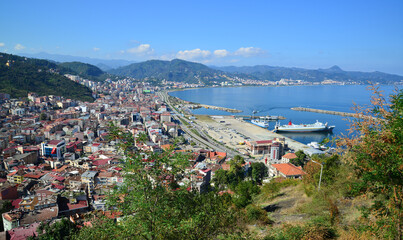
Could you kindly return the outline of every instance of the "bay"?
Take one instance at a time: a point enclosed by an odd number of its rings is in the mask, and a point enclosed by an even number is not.
[[[280,124],[287,124],[290,120],[295,124],[304,124],[313,123],[317,120],[321,122],[336,126],[332,133],[282,133],[282,134],[295,140],[306,144],[313,141],[320,142],[325,138],[332,138],[341,136],[342,134],[347,135],[349,126],[348,118],[341,116],[317,113],[293,111],[289,108],[296,107],[304,107],[353,113],[354,104],[366,107],[370,106],[370,100],[373,93],[364,85],[318,85],[314,86],[291,86],[269,87],[238,87],[208,88],[192,89],[180,91],[170,92],[170,95],[187,101],[241,110],[244,112],[236,114],[222,111],[201,108],[193,110],[193,114],[222,115],[252,115],[252,111],[257,111],[256,116],[277,115],[283,116],[287,119],[280,121]],[[402,86],[382,85],[380,89],[386,97],[393,93],[396,88],[402,89]],[[274,129],[275,122],[270,122],[269,130]]]

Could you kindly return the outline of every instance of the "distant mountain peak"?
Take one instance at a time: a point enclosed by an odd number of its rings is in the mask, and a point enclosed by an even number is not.
[[[331,67],[330,66],[329,70],[336,71],[343,71],[339,66],[335,65]]]

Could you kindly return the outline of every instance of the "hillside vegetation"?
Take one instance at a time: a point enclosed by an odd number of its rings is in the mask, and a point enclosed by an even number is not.
[[[0,53],[0,92],[7,93],[14,97],[26,97],[29,92],[34,92],[40,95],[56,95],[84,101],[93,101],[92,94],[90,89],[78,83],[74,82],[60,74],[60,70],[57,64],[44,60],[26,58],[8,54]]]
[[[93,65],[85,63],[77,62],[66,62],[58,64],[60,67],[73,71],[69,73],[74,74],[76,74],[83,78],[94,81],[104,81],[107,77],[108,79],[108,74],[104,72],[99,68]]]
[[[180,82],[193,83],[197,83],[201,82],[207,84],[208,84],[212,81],[218,81],[225,80],[224,73],[220,71],[212,69],[202,64],[176,59],[171,61],[151,60],[139,63],[135,63],[130,65],[112,70],[109,71],[110,73],[122,76],[127,76],[132,77],[138,79],[154,79],[162,80]]]

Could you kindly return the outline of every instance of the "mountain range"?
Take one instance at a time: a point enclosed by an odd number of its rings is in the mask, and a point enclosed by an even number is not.
[[[256,66],[251,66],[237,67],[233,66],[223,67],[212,67],[212,68],[248,78],[259,80],[277,81],[283,78],[297,80],[304,80],[310,82],[318,82],[329,79],[337,81],[352,82],[363,83],[374,82],[384,84],[392,84],[403,80],[403,76],[379,72],[372,72],[346,71],[337,66],[334,66],[327,69],[319,69],[315,70],[299,68],[276,67],[264,65],[258,65]]]
[[[270,81],[278,81],[282,79],[304,80],[310,82],[319,82],[329,79],[338,81],[359,83],[364,84],[371,82],[384,84],[403,83],[403,77],[398,75],[379,72],[344,71],[340,67],[335,66],[325,69],[310,69],[261,65],[240,67],[236,66],[228,66],[222,67],[212,66],[208,66],[198,63],[177,59],[169,61],[155,60],[151,60],[135,63],[125,60],[108,60],[42,53],[32,55],[39,57],[47,58],[52,61],[69,60],[69,63],[59,63],[59,66],[79,74],[85,78],[96,81],[101,81],[108,77],[112,77],[108,73],[125,77],[131,77],[141,80],[150,80],[157,83],[162,80],[189,83],[203,83],[207,85],[211,85],[218,82],[236,80],[240,78],[253,80]]]
[[[178,59],[176,59],[169,61],[155,60],[151,60],[143,62],[130,64],[130,65],[110,70],[108,72],[115,75],[132,77],[138,79],[154,79],[178,82],[193,83],[198,83],[202,82],[206,84],[210,83],[213,81],[218,81],[225,80],[225,73],[221,71],[210,68],[202,64]]]

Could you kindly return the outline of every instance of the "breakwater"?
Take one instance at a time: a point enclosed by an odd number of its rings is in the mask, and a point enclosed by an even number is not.
[[[201,107],[208,109],[212,109],[217,110],[224,111],[232,113],[238,113],[242,112],[241,110],[228,108],[224,107],[215,106],[203,104],[197,104]]]
[[[303,111],[319,113],[337,115],[349,117],[360,118],[364,118],[369,117],[362,114],[355,113],[351,113],[335,111],[325,110],[309,108],[299,107],[294,107],[290,109],[296,111]]]

